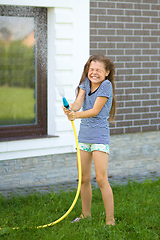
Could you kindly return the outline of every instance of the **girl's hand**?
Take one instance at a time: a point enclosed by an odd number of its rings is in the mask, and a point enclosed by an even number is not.
[[[71,112],[71,108],[67,109],[65,108],[67,107],[62,106],[63,110],[65,114],[66,115],[67,115]]]
[[[72,111],[70,112],[69,113],[67,116],[70,121],[74,121],[76,118],[76,112]]]

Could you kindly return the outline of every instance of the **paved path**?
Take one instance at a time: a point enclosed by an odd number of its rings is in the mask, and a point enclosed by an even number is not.
[[[5,197],[9,197],[12,195],[20,194],[21,195],[25,195],[30,194],[35,192],[39,192],[43,194],[48,193],[54,191],[54,192],[63,191],[74,190],[76,189],[78,184],[78,180],[74,182],[67,182],[55,185],[36,186],[20,188],[6,189],[0,189],[0,194]],[[143,181],[146,179],[152,180],[156,180],[160,178],[160,176],[156,173],[150,173],[150,174],[146,176],[135,175],[127,177],[120,177],[116,176],[114,177],[110,176],[109,179],[110,184],[113,186],[119,184],[126,184],[129,180],[132,181],[142,182]],[[92,179],[91,181],[92,187],[98,187],[96,180],[97,179]]]

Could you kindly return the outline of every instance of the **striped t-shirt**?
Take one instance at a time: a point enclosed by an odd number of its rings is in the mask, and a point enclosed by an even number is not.
[[[95,102],[97,97],[106,97],[108,98],[105,104],[101,110],[97,115],[98,116],[87,118],[83,118],[81,119],[80,128],[79,132],[78,139],[79,142],[88,143],[92,143],[99,144],[97,143],[105,144],[109,144],[110,142],[110,137],[109,122],[106,120],[109,118],[109,114],[112,104],[112,85],[110,81],[106,79],[101,84],[92,94],[91,91],[90,81],[87,76],[80,86],[79,87],[85,91],[85,97],[83,105],[83,111],[85,111],[93,108]]]

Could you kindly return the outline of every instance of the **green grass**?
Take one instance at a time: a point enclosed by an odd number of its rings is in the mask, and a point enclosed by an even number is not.
[[[1,196],[0,199],[0,225],[3,229],[0,232],[0,239],[23,240],[31,240],[38,239],[49,240],[54,239],[79,240],[83,239],[90,240],[99,240],[103,239],[114,240],[120,240],[124,239],[129,240],[137,239],[142,240],[148,240],[160,239],[160,177],[157,181],[149,180],[139,183],[135,182],[128,182],[128,184],[122,186],[120,185],[113,186],[115,206],[115,213],[116,225],[104,228],[105,220],[104,208],[99,188],[93,189],[92,210],[92,220],[88,219],[83,220],[79,223],[72,224],[69,222],[81,214],[81,200],[79,198],[72,212],[63,220],[54,226],[41,229],[36,229],[33,227],[55,221],[67,211],[71,204],[75,196],[75,191],[62,192],[56,193],[52,192],[48,194],[33,193],[32,195],[24,196],[12,196],[11,198],[7,199]],[[17,230],[11,230],[12,227],[21,227]]]
[[[34,108],[35,101],[34,96],[34,89],[30,88],[13,87],[1,86],[0,89],[0,110],[1,108],[0,115],[0,125],[7,125],[22,124],[26,124],[33,123],[35,117]]]

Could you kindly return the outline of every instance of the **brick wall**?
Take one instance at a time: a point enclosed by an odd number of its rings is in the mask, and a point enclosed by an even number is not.
[[[136,132],[155,131],[160,130],[160,55],[160,1],[158,0],[100,0],[90,0],[90,55],[101,53],[106,55],[115,62],[116,68],[116,94],[118,105],[116,116],[115,126],[111,125],[111,134],[131,133]]]

